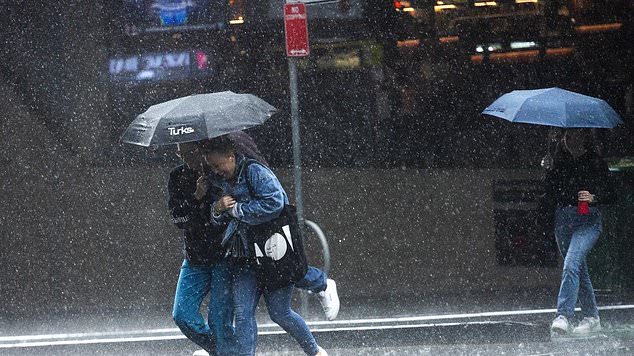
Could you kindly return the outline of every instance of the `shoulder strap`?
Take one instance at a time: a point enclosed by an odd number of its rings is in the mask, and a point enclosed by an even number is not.
[[[271,168],[259,161],[251,158],[245,157],[245,158],[241,165],[241,172],[244,172],[247,185],[249,192],[252,197],[256,197],[258,196],[254,190],[249,177],[248,170],[249,166],[252,164],[257,164],[261,165],[266,169],[272,172]]]
[[[254,163],[257,163],[257,161],[252,159],[246,158],[245,156],[245,158],[241,165],[241,172],[244,172],[245,176],[245,178],[249,192],[252,197],[256,197],[256,195],[252,185],[250,181],[248,170],[249,166]]]

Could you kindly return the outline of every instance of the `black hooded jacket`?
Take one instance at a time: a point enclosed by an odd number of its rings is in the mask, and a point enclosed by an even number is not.
[[[595,152],[590,150],[578,158],[574,158],[572,154],[560,147],[555,155],[552,169],[548,171],[545,180],[545,188],[546,198],[548,202],[556,207],[573,206],[577,205],[579,191],[585,190],[595,195],[595,204],[605,204],[612,203],[615,199],[615,193],[612,186],[608,167],[605,161]]]
[[[209,265],[223,257],[225,251],[220,244],[225,227],[217,227],[210,223],[210,209],[208,195],[199,202],[194,197],[198,175],[194,170],[190,169],[184,164],[173,169],[170,174],[168,185],[169,198],[168,203],[172,221],[178,228],[183,230],[184,238],[184,256],[194,265]]]

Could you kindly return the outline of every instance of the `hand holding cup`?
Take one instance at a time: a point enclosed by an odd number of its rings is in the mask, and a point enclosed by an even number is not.
[[[584,201],[590,203],[592,203],[594,200],[594,195],[593,195],[588,191],[583,190],[578,192],[578,201]]]

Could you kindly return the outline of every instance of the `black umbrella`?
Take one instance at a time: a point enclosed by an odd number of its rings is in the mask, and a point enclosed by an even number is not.
[[[122,135],[121,141],[127,143],[148,147],[152,145],[163,145],[198,141],[223,135],[262,124],[276,112],[275,108],[263,100],[251,94],[237,94],[230,91],[193,95],[172,100],[152,106],[134,120]]]

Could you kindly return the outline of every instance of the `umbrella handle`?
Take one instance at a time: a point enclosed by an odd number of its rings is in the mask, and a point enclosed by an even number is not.
[[[209,166],[206,165],[204,161],[200,163],[200,172],[205,176],[207,176],[209,172]]]

